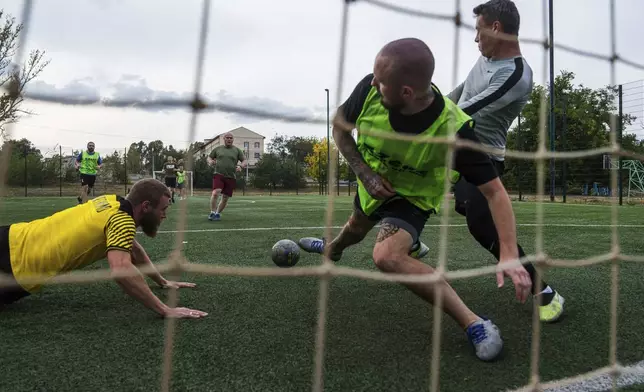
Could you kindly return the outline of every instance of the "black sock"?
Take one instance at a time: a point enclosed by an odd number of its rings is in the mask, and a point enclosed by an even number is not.
[[[497,261],[500,259],[500,250],[497,231],[489,209],[487,201],[476,188],[468,190],[467,194],[469,198],[467,203],[460,209],[464,209],[469,231],[479,244],[493,254]],[[530,264],[523,264],[530,276],[532,281],[532,291],[534,295],[539,295],[540,305],[549,304],[555,296],[555,292],[540,294],[543,290],[547,288],[548,284],[542,280],[541,282],[536,282],[536,271],[534,265]],[[517,244],[520,258],[527,256],[521,246]]]
[[[531,279],[533,283],[533,290],[536,291],[534,294],[538,294],[542,291],[549,286],[542,280],[541,282],[541,286],[536,286],[540,288],[537,290],[534,284],[536,280],[536,269],[532,263],[524,265],[529,274]],[[551,289],[551,293],[544,293],[539,296],[540,301],[540,305],[546,305],[550,303],[553,299],[555,295],[555,291]],[[522,251],[520,247],[520,254]]]
[[[536,284],[536,269],[532,263],[524,264],[524,266],[529,274],[532,282],[532,290],[534,295],[538,295],[542,291],[548,287],[548,285],[545,281],[541,280],[540,284]],[[546,305],[550,303],[554,297],[555,293],[553,289],[551,293],[544,293],[538,296],[541,305]],[[490,252],[494,255],[498,261],[500,257],[500,252],[498,242],[495,242]],[[519,253],[519,257],[522,258],[526,256],[524,251],[521,246],[517,244]]]

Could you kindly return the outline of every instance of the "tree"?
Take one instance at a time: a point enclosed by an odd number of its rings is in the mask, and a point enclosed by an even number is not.
[[[269,152],[262,155],[260,159],[256,164],[255,168],[251,176],[251,184],[256,188],[264,189],[271,187],[276,188],[280,181],[280,157],[278,154]]]
[[[289,137],[285,135],[276,135],[269,144],[267,148],[267,152],[274,154],[282,159],[286,159],[288,157],[296,159],[301,164],[305,164],[305,157],[313,152],[313,147],[319,140],[314,137],[309,137],[293,136]]]
[[[554,143],[556,151],[578,151],[608,146],[610,142],[611,115],[616,115],[616,89],[612,86],[596,89],[574,84],[575,73],[563,71],[555,78],[554,87],[556,103],[554,112],[556,133]],[[515,127],[508,133],[507,144],[508,149],[524,151],[537,151],[539,144],[539,117],[542,93],[546,95],[546,103],[550,101],[547,87],[536,85],[533,90],[532,94],[521,115],[521,127]],[[566,161],[566,180],[569,193],[580,192],[583,185],[597,182],[608,184],[609,171],[603,169],[601,157],[591,156]],[[533,190],[536,188],[536,162],[532,160],[507,159],[506,164],[507,175],[503,179],[507,187],[514,188],[519,180]],[[562,185],[563,180],[562,161],[556,162],[557,169],[555,181],[558,187]],[[635,135],[624,135],[631,148],[642,144],[636,140]],[[623,127],[633,121],[633,116],[625,115],[623,119]],[[546,148],[550,150],[550,131],[546,129]],[[546,183],[546,192],[549,192],[550,182]],[[546,174],[548,171],[548,162],[546,162]],[[546,118],[547,129],[550,121]]]
[[[8,140],[4,142],[0,150],[0,154],[4,154],[5,149],[10,149],[10,158],[6,181],[8,185],[39,185],[43,183],[44,178],[42,153],[27,139],[23,139],[17,140]]]
[[[294,158],[290,157],[282,159],[278,154],[269,152],[262,155],[251,175],[250,181],[253,186],[257,188],[276,188],[280,187],[284,189],[294,189],[304,187],[304,175],[303,170],[299,167],[300,165]]]
[[[319,184],[323,184],[327,182],[328,171],[327,146],[327,139],[323,138],[318,142],[313,145],[313,151],[304,158],[307,165],[307,175],[316,180]]]
[[[18,50],[18,38],[23,28],[23,24],[17,24],[15,18],[5,14],[4,10],[0,10],[0,88],[10,90],[0,95],[0,135],[5,138],[4,129],[7,124],[16,122],[23,114],[34,114],[28,110],[22,107],[23,99],[22,94],[27,84],[39,75],[49,63],[49,60],[44,60],[44,56],[45,52],[40,50],[34,50],[30,52],[26,61],[19,67],[11,61]]]
[[[127,172],[133,174],[140,174],[151,173],[154,162],[154,170],[160,170],[164,162],[166,162],[168,157],[171,156],[176,160],[181,159],[185,159],[187,152],[184,150],[178,150],[172,145],[165,146],[161,140],[156,140],[146,144],[143,140],[136,143],[132,143],[127,150]]]
[[[59,182],[61,175],[61,170],[65,170],[61,166],[62,158],[60,154],[54,154],[52,157],[43,159],[42,168],[44,179],[47,184],[56,184]],[[63,171],[63,176],[65,174]]]
[[[114,151],[111,155],[103,156],[103,162],[102,167],[100,171],[100,175],[104,181],[108,182],[124,184],[126,180],[126,175],[125,168],[123,164],[124,160],[119,151]]]
[[[126,160],[127,168],[128,173],[133,174],[142,174],[143,172],[144,164],[142,155],[143,153],[143,143],[142,142],[138,143],[132,143],[127,150],[127,156]]]
[[[355,173],[353,171],[344,157],[340,154],[339,165],[339,176],[340,180],[355,181],[356,179]]]
[[[299,189],[305,187],[306,183],[304,177],[304,172],[301,167],[301,163],[294,158],[289,158],[282,161],[280,166],[281,186],[285,189]]]
[[[284,135],[275,135],[271,140],[267,146],[267,153],[272,155],[276,157],[285,158],[290,154],[286,146],[288,140],[288,136]]]
[[[194,175],[193,180],[193,186],[196,188],[211,188],[212,184],[213,172],[213,168],[209,166],[206,156],[201,156],[193,161],[193,171]]]
[[[145,148],[143,152],[143,156],[145,160],[145,168],[148,172],[161,170],[163,164],[166,160],[164,156],[164,143],[160,140],[156,140],[149,143]]]
[[[181,150],[177,150],[173,145],[169,145],[165,147],[164,148],[163,152],[164,162],[168,159],[167,158],[171,156],[177,161],[180,159],[184,159],[185,151]]]
[[[285,143],[291,157],[301,164],[305,164],[305,157],[313,152],[313,147],[320,139],[313,137],[302,137],[296,136],[291,138]]]
[[[305,160],[307,167],[307,175],[316,180],[320,184],[328,184],[327,145],[326,138],[325,138],[314,144],[312,153],[306,156]],[[335,175],[336,179],[348,181],[356,181],[356,176],[342,155],[333,142],[330,143],[331,151],[331,160],[332,164],[338,158],[338,166]]]

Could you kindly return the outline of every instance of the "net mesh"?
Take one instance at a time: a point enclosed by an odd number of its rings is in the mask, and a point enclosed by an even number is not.
[[[507,157],[538,161],[535,254],[526,256],[521,262],[533,262],[537,268],[537,281],[547,267],[576,268],[606,263],[611,263],[610,337],[607,363],[605,367],[574,377],[542,383],[539,374],[540,325],[537,301],[533,301],[531,371],[529,383],[520,391],[537,391],[556,386],[560,387],[602,375],[612,377],[612,390],[617,390],[617,377],[626,370],[618,363],[616,350],[617,328],[618,273],[620,261],[644,262],[644,256],[627,255],[620,252],[617,227],[618,219],[617,198],[612,198],[611,217],[612,236],[610,252],[581,260],[554,259],[545,254],[543,239],[543,201],[545,176],[544,163],[551,158],[568,159],[607,154],[616,160],[619,156],[642,160],[644,157],[621,149],[617,138],[617,116],[613,115],[611,121],[610,146],[591,150],[560,152],[549,151],[546,147],[547,103],[545,93],[541,98],[539,145],[536,152],[505,151]],[[415,282],[432,283],[444,278],[449,281],[493,274],[501,269],[497,266],[451,271],[447,269],[447,248],[449,208],[443,208],[438,263],[435,273],[427,276],[391,274],[335,266],[325,254],[319,266],[286,269],[270,268],[243,268],[191,263],[182,256],[187,214],[187,203],[181,203],[174,248],[169,258],[157,265],[159,271],[174,279],[181,271],[204,274],[255,277],[314,276],[320,279],[312,391],[323,391],[324,353],[330,279],[340,276],[391,282]],[[79,99],[73,97],[31,93],[23,95],[27,99],[62,104],[85,105],[101,105],[107,107],[190,107],[191,113],[188,128],[188,140],[195,141],[196,116],[205,111],[229,112],[288,122],[324,124],[325,120],[320,118],[294,115],[281,115],[221,102],[205,102],[201,92],[205,49],[208,33],[211,2],[204,0],[202,9],[199,40],[192,99],[188,101],[176,99],[165,99],[144,101]],[[453,85],[457,84],[456,78],[459,61],[459,28],[474,30],[474,26],[463,21],[460,0],[455,0],[455,13],[446,15],[418,11],[379,0],[346,0],[343,4],[335,104],[341,104],[347,38],[349,33],[348,18],[351,7],[359,2],[401,14],[451,23],[457,27],[454,38]],[[644,65],[625,59],[616,52],[615,0],[608,0],[610,7],[609,21],[611,50],[609,54],[593,53],[555,42],[555,48],[584,57],[602,60],[610,64],[610,84],[615,85],[615,70],[617,62],[644,71]],[[439,390],[439,374],[442,312],[440,306],[442,299],[438,290],[433,321],[431,375],[431,391]],[[161,390],[170,390],[176,320],[171,318],[166,321]],[[107,270],[71,272],[49,280],[49,284],[87,283],[114,278],[114,273]],[[24,58],[24,43],[28,37],[33,1],[25,0],[22,12],[23,29],[20,33],[18,48],[12,64],[21,64]],[[496,152],[491,148],[451,138],[436,138],[422,140],[417,137],[409,137],[417,141],[449,144],[448,163],[455,148],[467,148],[487,152]],[[550,46],[548,39],[548,0],[543,0],[543,38],[521,38],[522,44],[539,45],[544,48],[543,69],[548,69],[546,52]],[[331,237],[334,197],[333,192],[329,192],[326,213],[326,237]],[[332,189],[338,158],[332,153],[328,188]],[[177,290],[171,289],[167,304],[172,307],[177,306],[179,299]],[[2,168],[6,168],[10,153],[7,148],[1,155]],[[611,188],[617,189],[617,170],[611,172]],[[188,153],[185,170],[192,170],[193,157]],[[15,97],[18,93],[17,86],[9,85],[7,91]],[[7,170],[1,170],[0,181],[6,183]],[[10,285],[5,275],[0,275],[0,284]],[[390,135],[391,138],[402,139],[401,135]],[[548,84],[544,72],[543,85]],[[11,135],[10,125],[5,131]],[[505,36],[509,41],[516,38]],[[149,272],[143,267],[141,273]]]

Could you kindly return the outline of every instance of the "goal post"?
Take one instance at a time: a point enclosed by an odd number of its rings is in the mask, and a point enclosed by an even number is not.
[[[185,175],[184,187],[185,187],[187,196],[194,196],[194,186],[193,188],[194,180],[194,175],[193,171],[184,171]],[[158,180],[164,182],[165,175],[163,171],[153,171],[153,177]]]

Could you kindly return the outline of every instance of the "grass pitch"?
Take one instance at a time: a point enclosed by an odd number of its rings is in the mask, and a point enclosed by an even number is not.
[[[53,286],[0,312],[0,391],[148,391],[159,390],[165,322],[128,297],[111,281],[90,284]],[[211,313],[203,320],[181,320],[178,324],[173,361],[172,389],[178,391],[305,391],[311,389],[318,294],[316,278],[263,278],[213,277],[185,274],[182,279],[196,282],[199,287],[180,291],[180,304]],[[325,359],[325,391],[428,391],[431,354],[432,308],[398,284],[338,278],[331,281]],[[220,222],[207,221],[208,199],[200,196],[181,202],[189,204],[186,256],[191,262],[260,267],[272,266],[269,249],[277,240],[323,234],[326,198],[317,196],[233,197]],[[443,318],[440,381],[441,391],[499,391],[528,384],[531,340],[531,304],[517,304],[510,280],[502,290],[496,288],[494,275],[455,281],[452,285],[474,311],[491,318],[500,327],[506,344],[502,359],[484,364],[475,358],[464,334],[450,318]],[[558,324],[542,325],[540,374],[545,381],[576,375],[607,365],[609,341],[610,265],[549,270],[544,277],[566,298],[567,314]],[[556,258],[577,259],[610,252],[610,206],[545,204],[544,241],[546,251]],[[643,265],[620,263],[618,360],[625,365],[643,360],[644,339],[639,328],[644,312],[641,305]],[[489,265],[494,259],[470,237],[463,217],[450,213],[448,265],[449,270]],[[0,203],[0,225],[42,217],[76,203],[74,198],[9,198]],[[620,206],[620,244],[625,254],[642,254],[643,208]],[[156,240],[138,236],[153,260],[163,260],[173,248],[178,211],[171,211]],[[534,252],[536,203],[514,203],[519,238],[527,253]],[[373,270],[370,251],[376,235],[375,229],[364,242],[346,251],[340,265]],[[439,238],[439,218],[433,215],[421,237],[432,249],[428,263],[436,263]],[[341,195],[336,201],[334,225],[341,226],[350,212],[352,199]],[[320,263],[319,256],[303,253],[298,267]],[[104,261],[88,268],[107,268]],[[153,288],[165,300],[165,291]]]

